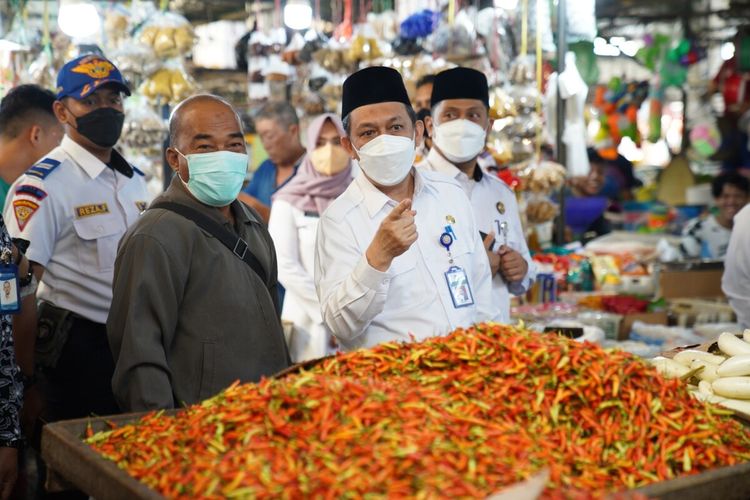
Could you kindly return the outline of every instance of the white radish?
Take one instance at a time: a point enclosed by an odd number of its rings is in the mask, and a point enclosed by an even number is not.
[[[706,352],[692,349],[688,349],[677,353],[672,359],[677,362],[686,366],[690,366],[694,360],[701,360],[716,365],[721,364],[726,358]]]
[[[658,372],[668,378],[680,378],[689,372],[690,368],[667,358],[661,357],[656,357],[651,360],[651,362]]]
[[[697,377],[702,381],[712,382],[719,378],[717,371],[717,366],[699,359],[695,359],[690,366],[691,370],[694,370],[700,367],[704,368],[695,375]]]
[[[721,351],[730,356],[734,356],[744,354],[750,354],[750,343],[744,341],[736,337],[734,334],[725,332],[720,335],[718,341],[718,345]]]
[[[720,378],[712,382],[712,387],[716,395],[736,399],[750,399],[750,377],[727,377],[723,378]]]
[[[750,342],[750,329],[745,329],[743,333],[743,337],[744,341],[749,342]]]
[[[714,393],[711,382],[710,382],[706,380],[701,380],[699,383],[698,388],[700,393],[706,395],[706,396],[710,396],[714,395]]]
[[[700,401],[718,405],[737,412],[742,413],[747,416],[750,416],[750,401],[737,399],[727,398],[715,395],[712,395],[704,393],[699,390],[690,393]]]
[[[750,354],[742,354],[740,355],[732,356],[719,366],[716,373],[721,377],[741,376],[750,375]]]

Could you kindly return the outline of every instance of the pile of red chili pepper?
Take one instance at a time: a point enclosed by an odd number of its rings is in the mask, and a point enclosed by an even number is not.
[[[155,412],[132,424],[93,435],[86,442],[136,478],[168,497],[331,498],[373,496],[484,497],[548,467],[551,476],[544,494],[546,498],[595,497],[709,469],[750,460],[750,434],[727,411],[695,401],[680,381],[661,378],[648,364],[626,353],[605,351],[594,345],[499,325],[481,325],[446,336],[412,344],[386,344],[325,360],[312,369],[255,384],[235,385],[211,399],[170,416]]]

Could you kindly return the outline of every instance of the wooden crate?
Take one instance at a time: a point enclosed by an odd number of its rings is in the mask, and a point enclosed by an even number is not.
[[[108,429],[107,421],[120,425],[136,420],[144,414],[130,414],[111,417],[63,421],[44,426],[42,440],[42,456],[51,471],[71,486],[83,491],[98,500],[129,500],[134,499],[155,500],[163,497],[118,468],[114,463],[100,456],[81,440],[89,423],[95,432]],[[657,483],[635,490],[651,498],[670,500],[746,500],[750,495],[750,462],[739,465],[710,470],[698,475],[681,477],[673,480]]]

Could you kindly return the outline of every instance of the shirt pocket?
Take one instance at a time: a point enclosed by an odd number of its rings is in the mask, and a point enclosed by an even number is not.
[[[98,215],[74,220],[73,224],[77,237],[77,258],[83,271],[94,272],[105,272],[113,269],[119,241],[125,230],[124,224],[115,215]]]
[[[389,285],[384,311],[388,314],[397,314],[404,311],[418,309],[436,300],[436,293],[431,278],[425,274],[423,270],[418,264],[419,255],[417,249],[413,247],[408,252],[394,259],[388,273]]]

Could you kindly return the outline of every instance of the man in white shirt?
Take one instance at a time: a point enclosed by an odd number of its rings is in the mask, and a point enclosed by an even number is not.
[[[745,328],[750,328],[750,253],[747,249],[750,249],[750,205],[746,205],[734,218],[734,224],[725,260],[725,268],[722,281],[722,288],[738,318],[738,323]]]
[[[492,272],[493,305],[498,305],[501,312],[500,321],[510,322],[510,294],[519,295],[526,293],[535,277],[535,267],[532,262],[521,224],[515,194],[502,180],[483,171],[478,164],[478,158],[485,146],[487,132],[491,129],[493,121],[489,116],[489,95],[486,77],[481,72],[468,68],[459,67],[439,73],[435,78],[431,100],[432,114],[426,120],[427,129],[433,141],[433,147],[426,159],[418,167],[448,175],[457,181],[470,199],[476,218],[476,224],[482,236]]]
[[[328,209],[320,219],[316,249],[315,282],[324,321],[346,351],[394,340],[406,341],[445,334],[456,328],[498,318],[499,309],[491,304],[491,277],[488,262],[468,198],[455,181],[443,175],[414,169],[415,148],[422,140],[423,124],[417,121],[399,72],[389,68],[370,67],[351,75],[343,85],[342,121],[347,134],[341,142],[353,159],[358,160],[362,173]]]
[[[143,174],[124,159],[114,148],[120,136],[124,120],[123,99],[130,92],[119,71],[110,61],[95,55],[86,55],[68,62],[58,74],[57,98],[53,109],[58,120],[64,125],[66,134],[60,145],[32,167],[12,185],[4,209],[4,218],[11,236],[31,241],[26,253],[40,282],[37,297],[39,301],[39,333],[36,343],[36,363],[42,370],[47,407],[43,418],[48,421],[85,417],[93,413],[103,415],[119,412],[110,388],[114,367],[105,325],[112,298],[113,269],[119,240],[148,204],[149,199]]]

